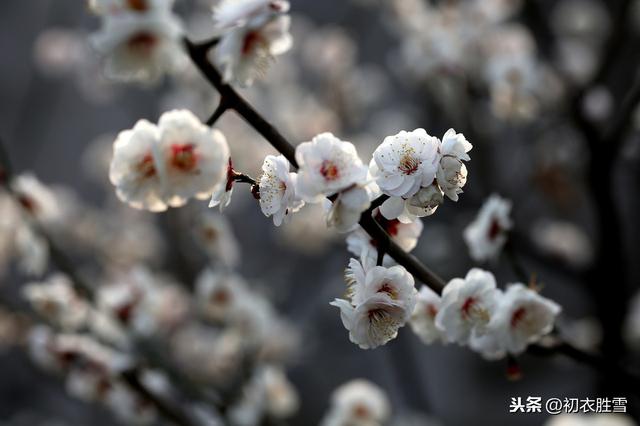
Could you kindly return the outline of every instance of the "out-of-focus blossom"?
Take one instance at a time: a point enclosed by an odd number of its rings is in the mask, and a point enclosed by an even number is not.
[[[391,408],[389,400],[384,391],[376,385],[364,379],[357,379],[346,383],[337,388],[333,393],[331,397],[331,404],[329,410],[321,422],[320,426],[342,426],[346,425],[369,426],[380,426],[384,424],[389,420],[391,413]]]
[[[27,173],[16,176],[12,181],[11,186],[13,191],[22,208],[33,218],[43,225],[52,225],[62,220],[63,212],[53,190],[42,184],[33,174]]]
[[[139,335],[147,336],[157,333],[170,332],[183,322],[188,311],[188,300],[182,289],[159,276],[151,274],[146,268],[138,267],[119,277],[114,281],[100,287],[97,297],[98,307],[128,329]]]
[[[542,251],[548,254],[559,258],[573,265],[580,267],[586,266],[592,260],[594,253],[593,245],[588,236],[581,228],[568,222],[545,220],[541,220],[533,224],[531,231],[531,238],[535,245]]]
[[[468,344],[470,339],[478,338],[487,333],[489,323],[497,306],[500,294],[497,288],[494,276],[489,272],[474,268],[469,271],[464,279],[456,278],[450,281],[445,287],[442,294],[441,306],[436,316],[436,325],[448,342],[457,342],[462,345]]]
[[[121,132],[114,144],[114,155],[110,170],[110,178],[120,198],[135,208],[157,211],[166,210],[168,206],[177,207],[184,205],[191,196],[200,199],[208,198],[219,185],[223,184],[226,170],[225,166],[229,157],[227,144],[223,134],[202,124],[192,113],[184,110],[168,112],[162,115],[157,126],[145,120],[140,120],[133,129]]]
[[[104,72],[107,77],[118,80],[148,83],[156,83],[164,73],[176,71],[184,61],[180,37],[182,30],[180,21],[169,9],[159,8],[146,10],[142,12],[136,11],[104,15],[102,29],[92,37],[93,46],[104,56]]]
[[[231,227],[230,223],[224,216],[210,213],[204,213],[199,216],[193,231],[194,236],[196,240],[207,254],[215,261],[219,261],[224,265],[228,267],[233,267],[237,265],[240,259],[240,248]]]
[[[230,322],[236,320],[238,316],[242,314],[243,298],[249,297],[247,286],[246,282],[239,276],[234,274],[218,273],[208,269],[200,274],[196,282],[196,289],[197,299],[201,313],[206,317],[212,320],[220,322]]]
[[[566,413],[555,416],[551,416],[544,424],[544,426],[635,426],[636,424],[631,417],[625,414],[616,414],[612,413],[600,414],[568,414]]]
[[[441,339],[441,332],[436,326],[435,319],[440,309],[441,301],[441,297],[428,287],[423,285],[418,293],[416,297],[416,304],[409,323],[413,331],[421,340],[424,344],[429,344]]]
[[[479,262],[485,262],[497,258],[506,242],[508,237],[508,232],[512,226],[512,222],[509,215],[511,210],[511,202],[494,194],[487,199],[483,205],[474,221],[469,224],[465,229],[463,235],[470,252],[472,259]]]
[[[360,263],[352,259],[347,277],[349,287],[350,300],[336,299],[330,304],[340,308],[342,323],[349,332],[350,340],[363,349],[371,349],[385,344],[397,336],[398,329],[406,324],[410,317],[416,302],[416,293],[413,276],[400,266],[388,268],[376,266],[365,269]]]
[[[247,0],[235,1],[225,0],[214,8],[214,19],[217,30],[223,33],[222,37],[215,49],[214,56],[214,63],[221,68],[224,81],[236,83],[242,86],[251,85],[255,79],[265,73],[267,68],[274,57],[282,54],[289,50],[292,44],[292,38],[289,32],[290,22],[290,17],[284,14],[289,10],[289,3],[285,1],[255,0]]]
[[[609,89],[603,86],[597,86],[590,89],[585,95],[582,101],[582,109],[586,116],[593,121],[598,122],[602,122],[608,119],[612,114],[614,107],[614,101],[613,96]]]
[[[304,201],[300,200],[296,193],[296,184],[297,174],[290,172],[290,164],[283,155],[276,156],[270,155],[265,158],[262,167],[263,173],[259,179],[260,199],[260,206],[263,213],[267,217],[271,216],[275,225],[279,226],[290,217],[291,214],[296,212],[304,205]]]
[[[323,133],[316,136],[309,142],[303,142],[296,147],[296,157],[299,167],[297,183],[297,192],[305,201],[313,203],[320,202],[324,197],[333,195],[350,187],[355,184],[364,184],[367,177],[367,168],[360,159],[353,144],[349,142],[342,141],[330,133]]]
[[[86,301],[77,294],[68,278],[62,275],[54,275],[46,281],[42,283],[32,283],[25,285],[23,292],[26,298],[30,303],[38,314],[57,325],[66,330],[72,331],[80,328],[85,325],[90,312],[90,308]]]
[[[172,354],[183,371],[194,380],[222,385],[226,384],[235,378],[235,374],[240,370],[242,364],[244,349],[242,337],[235,329],[228,329],[222,332],[211,328],[193,324],[178,330],[176,334],[172,336],[171,341]]]

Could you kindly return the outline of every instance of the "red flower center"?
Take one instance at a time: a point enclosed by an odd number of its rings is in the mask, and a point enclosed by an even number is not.
[[[197,165],[198,160],[197,155],[195,151],[195,146],[192,144],[172,144],[171,147],[171,162],[172,166],[181,171],[186,172],[192,171]]]
[[[137,164],[136,169],[141,178],[149,178],[155,176],[156,171],[152,155],[150,152],[143,157],[141,161]]]
[[[328,181],[332,181],[337,179],[340,175],[339,170],[335,163],[330,160],[324,160],[321,165],[320,172],[323,177]]]
[[[253,51],[257,44],[263,43],[263,39],[258,31],[249,31],[245,36],[243,43],[242,50],[242,55],[246,55]]]
[[[148,10],[149,6],[146,0],[127,0],[127,5],[129,9],[134,10],[138,12],[143,12]]]
[[[510,324],[512,328],[513,328],[517,327],[519,323],[523,320],[526,314],[526,309],[523,307],[521,307],[515,311],[512,315]]]
[[[494,218],[491,223],[488,233],[488,239],[493,240],[499,236],[502,231],[502,229],[498,221]]]
[[[149,56],[158,44],[159,40],[154,34],[146,32],[142,32],[133,36],[128,40],[127,44],[130,50],[131,50],[138,54]]]

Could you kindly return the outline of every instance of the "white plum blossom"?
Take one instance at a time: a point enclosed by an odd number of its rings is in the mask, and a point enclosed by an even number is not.
[[[260,197],[259,203],[262,211],[267,217],[271,216],[275,225],[279,226],[304,205],[304,201],[300,200],[296,195],[296,186],[297,174],[290,172],[290,165],[287,159],[282,155],[276,156],[270,155],[265,158],[262,167],[263,173],[259,179]]]
[[[347,189],[353,185],[365,183],[367,178],[367,168],[361,161],[353,144],[339,139],[330,133],[323,133],[316,136],[309,142],[303,142],[297,146],[295,155],[299,168],[296,190],[299,196],[306,201],[312,203],[320,202],[325,197],[330,196]]]
[[[23,290],[24,295],[37,313],[65,330],[76,330],[85,325],[90,313],[90,306],[77,294],[68,278],[62,275],[54,275],[45,282],[41,283],[31,283],[26,285]]]
[[[441,339],[442,337],[440,330],[436,326],[435,319],[440,309],[441,299],[439,295],[430,288],[423,285],[417,294],[416,299],[416,304],[409,323],[413,331],[420,339],[424,344],[429,344]]]
[[[357,379],[346,383],[336,389],[331,396],[331,405],[329,410],[321,422],[320,426],[343,426],[347,425],[362,426],[377,426],[385,424],[389,419],[391,412],[390,402],[383,390],[376,385],[364,379]]]
[[[285,1],[253,0],[242,0],[236,1],[224,0],[214,10],[214,19],[217,30],[224,33],[214,52],[214,63],[221,68],[224,81],[228,83],[233,82],[245,87],[251,85],[255,79],[265,73],[268,67],[275,57],[284,53],[292,47],[292,38],[289,32],[290,22],[290,17],[284,14],[289,10],[289,3]]]
[[[230,268],[237,266],[240,260],[240,249],[230,224],[228,220],[222,215],[207,213],[203,213],[198,219],[193,231],[196,240],[213,261],[218,261],[223,265]]]
[[[217,273],[210,269],[206,269],[199,276],[196,281],[196,291],[199,310],[206,317],[212,320],[220,322],[234,320],[241,314],[243,299],[250,297],[246,283],[240,276],[233,274]]]
[[[157,82],[164,73],[174,71],[180,67],[183,62],[182,48],[181,43],[182,27],[178,18],[167,8],[151,8],[143,13],[132,11],[104,15],[102,29],[92,37],[93,46],[104,56],[105,75],[109,78],[117,80],[147,83]]]
[[[437,173],[437,180],[438,184],[442,190],[451,200],[458,201],[458,194],[462,193],[462,188],[465,184],[467,179],[467,171],[466,167],[462,161],[469,161],[470,157],[467,153],[472,149],[472,145],[467,141],[463,134],[456,133],[454,129],[449,129],[443,137],[440,148],[441,158]]]
[[[496,339],[503,348],[510,353],[516,355],[522,353],[528,345],[537,341],[552,330],[555,320],[561,309],[559,305],[552,301],[541,296],[535,291],[520,283],[509,286],[500,299],[489,325],[490,333],[495,335]]]
[[[34,219],[39,223],[46,226],[50,226],[60,223],[64,218],[64,212],[60,205],[60,201],[55,191],[51,188],[45,185],[34,175],[30,173],[26,173],[15,176],[11,181],[11,188],[22,209],[28,213],[30,217]]]
[[[474,267],[469,271],[464,279],[456,278],[450,281],[445,287],[442,294],[441,308],[436,316],[436,325],[448,342],[454,342],[464,345],[468,343],[470,339],[475,339],[487,333],[488,326],[496,309],[500,293],[496,286],[495,278],[491,273]]]
[[[359,185],[355,185],[350,188],[339,193],[334,201],[324,200],[325,206],[327,210],[327,225],[330,227],[335,227],[338,232],[348,232],[352,231],[356,228],[362,213],[370,207],[373,193],[368,186]]]
[[[219,184],[224,180],[226,162],[229,157],[227,142],[222,133],[203,124],[191,113],[185,110],[163,113],[157,126],[145,120],[140,120],[132,129],[121,132],[114,143],[114,154],[110,169],[110,179],[116,190],[118,197],[132,207],[156,212],[184,205],[191,196],[200,199],[208,198]]]
[[[410,132],[402,131],[395,135],[386,137],[373,153],[373,158],[369,166],[371,174],[383,193],[393,197],[410,197],[417,193],[421,187],[430,185],[435,178],[440,158],[439,149],[440,143],[438,138],[428,135],[426,131],[420,128]]]
[[[508,232],[512,227],[512,222],[510,218],[511,202],[493,193],[483,205],[474,221],[469,224],[464,230],[463,235],[465,241],[469,249],[470,253],[472,259],[479,262],[485,262],[496,258],[500,253],[508,238]]]
[[[416,302],[413,276],[406,271],[401,265],[388,268],[380,266],[375,266],[367,268],[352,258],[346,276],[351,301],[337,298],[330,304],[339,308],[343,324],[349,332],[350,340],[363,349],[371,349],[385,344],[397,336],[398,329],[406,324],[410,317]]]
[[[424,129],[417,129],[412,132],[402,131],[396,135],[387,137],[375,151],[369,166],[371,174],[383,193],[389,196],[379,209],[386,219],[398,219],[403,222],[411,222],[417,218],[432,215],[444,200],[444,194],[456,202],[466,182],[467,174],[466,166],[461,162],[470,160],[468,153],[473,146],[462,136],[450,128],[445,134],[442,140],[427,134]]]

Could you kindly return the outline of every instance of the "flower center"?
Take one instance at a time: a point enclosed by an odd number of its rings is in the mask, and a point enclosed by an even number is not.
[[[188,172],[193,170],[197,164],[197,156],[195,152],[194,153],[195,148],[193,144],[173,144],[171,147],[172,158],[171,161],[172,166],[184,172]]]
[[[353,408],[353,414],[355,418],[364,420],[370,418],[370,414],[368,408],[363,404],[356,404]]]
[[[435,318],[438,312],[438,309],[432,304],[428,304],[426,307],[426,312],[429,317],[434,318]]]
[[[502,231],[502,229],[498,221],[494,218],[491,223],[489,228],[488,235],[489,240],[493,240],[499,236],[499,235]]]
[[[414,157],[409,153],[405,153],[402,157],[399,165],[399,169],[406,175],[411,175],[417,171],[421,163],[419,160]]]
[[[156,172],[154,163],[153,158],[151,153],[144,155],[141,161],[137,164],[136,169],[137,172],[141,178],[149,178],[155,176]]]
[[[511,328],[516,328],[524,319],[526,315],[526,310],[524,307],[520,307],[520,308],[513,312],[513,313],[511,317],[511,323],[510,321]]]
[[[127,0],[127,5],[129,9],[139,12],[143,12],[148,10],[149,9],[149,5],[148,5],[146,0]]]
[[[38,209],[38,205],[33,198],[26,195],[21,195],[19,196],[18,197],[18,201],[23,208],[28,212],[32,214],[36,213]]]
[[[140,55],[149,56],[157,45],[159,40],[154,34],[147,32],[142,32],[135,35],[128,40],[127,45],[131,51],[135,53]]]
[[[321,165],[320,171],[321,175],[326,179],[324,180],[331,181],[336,180],[339,176],[339,170],[337,166],[333,161],[329,160],[324,160]]]
[[[242,52],[243,55],[246,55],[250,53],[255,49],[257,45],[264,44],[264,40],[259,31],[249,31],[245,36],[243,41]]]
[[[380,288],[377,293],[384,293],[388,294],[391,298],[391,299],[396,300],[398,297],[398,293],[396,289],[391,285],[388,283],[384,283]]]
[[[223,306],[228,304],[231,298],[229,292],[224,289],[220,289],[211,294],[210,300],[213,304],[218,305],[223,305]]]

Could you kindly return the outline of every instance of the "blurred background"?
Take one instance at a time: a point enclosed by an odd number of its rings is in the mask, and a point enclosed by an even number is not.
[[[294,48],[275,62],[262,80],[242,92],[289,140],[300,143],[325,130],[354,143],[365,160],[386,136],[420,127],[439,137],[452,126],[473,144],[467,185],[459,203],[446,202],[434,215],[423,219],[424,229],[414,254],[445,279],[463,276],[474,265],[461,234],[488,196],[495,193],[513,201],[512,249],[519,263],[543,285],[543,294],[564,307],[558,328],[565,338],[585,350],[601,349],[612,365],[622,361],[634,369],[640,368],[640,300],[636,296],[640,281],[638,212],[640,115],[636,103],[640,18],[640,2],[621,0],[477,0],[473,1],[367,0],[334,1],[292,0],[291,8]],[[32,172],[56,196],[55,203],[66,221],[51,232],[75,265],[95,286],[112,285],[131,269],[143,267],[152,281],[177,290],[170,300],[188,300],[203,269],[234,270],[252,291],[275,307],[278,329],[265,337],[287,355],[276,357],[299,396],[299,408],[283,425],[316,425],[328,409],[333,389],[352,379],[365,378],[384,389],[391,402],[393,425],[544,425],[546,414],[508,414],[511,397],[628,397],[630,415],[640,420],[639,399],[608,369],[598,371],[563,357],[521,356],[522,379],[508,381],[506,361],[489,362],[464,347],[424,344],[405,326],[397,339],[376,350],[362,350],[350,342],[336,309],[328,303],[344,293],[343,271],[350,257],[343,236],[326,228],[321,208],[308,208],[279,229],[263,216],[248,191],[238,190],[223,217],[200,201],[163,213],[137,212],[117,200],[107,176],[112,144],[118,132],[132,127],[140,117],[155,122],[163,111],[186,107],[205,120],[215,108],[219,97],[190,65],[151,88],[114,83],[102,76],[100,57],[89,47],[88,38],[100,25],[81,1],[4,1],[0,5],[0,44],[3,54],[0,84],[0,134],[16,173]],[[27,305],[22,296],[24,284],[49,277],[56,267],[20,267],[0,242],[1,290],[7,306],[0,312],[0,425],[104,425],[129,423],[102,405],[82,401],[70,395],[65,380],[38,369],[25,353],[26,319],[11,311]],[[178,366],[213,388],[220,370],[242,368],[231,362],[216,370],[203,367],[226,343],[195,326],[186,331],[171,329],[169,341]],[[238,117],[229,113],[217,124],[227,137],[237,169],[257,177],[264,155],[274,153],[267,143]],[[204,40],[211,34],[211,2],[178,0],[176,8],[193,40]],[[500,285],[519,280],[511,262],[504,257],[481,266],[494,272]],[[216,242],[198,240],[204,232],[214,230]],[[0,229],[0,240],[8,236],[11,224]]]

